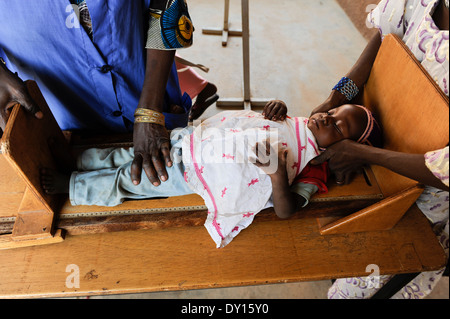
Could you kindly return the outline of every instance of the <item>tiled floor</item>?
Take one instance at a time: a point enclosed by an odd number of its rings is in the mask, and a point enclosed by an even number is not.
[[[308,116],[311,110],[327,97],[332,87],[349,69],[356,60],[366,44],[366,39],[361,35],[335,0],[271,0],[250,1],[251,69],[251,86],[252,98],[274,98],[283,100],[288,104],[290,114],[294,116]],[[221,27],[223,23],[223,0],[189,0],[190,12],[196,28],[194,47],[178,52],[184,58],[208,66],[210,70],[209,74],[199,73],[218,86],[220,96],[224,98],[242,98],[242,72],[241,37],[230,37],[227,47],[222,47],[220,36],[202,35],[202,29],[208,27]],[[327,289],[332,285],[330,281],[290,283],[260,286],[227,288],[123,295],[96,297],[91,298],[270,298],[326,299]],[[232,0],[230,11],[230,29],[236,29],[241,27],[240,1]],[[448,277],[442,280],[430,298],[449,298]],[[202,118],[210,116],[221,110],[212,105],[205,113]]]
[[[336,82],[352,66],[367,42],[355,28],[344,12],[334,0],[311,1],[285,0],[270,1],[266,0],[250,1],[250,44],[251,68],[250,81],[252,97],[256,99],[274,98],[285,100],[292,116],[307,116],[311,110],[325,99]],[[221,37],[201,34],[204,27],[223,27],[223,0],[189,0],[191,15],[196,27],[194,47],[178,52],[184,58],[210,67],[209,74],[199,73],[218,86],[222,98],[242,98],[242,41],[240,37],[231,37],[226,48],[221,46]],[[240,1],[233,0],[230,7],[230,29],[240,29],[241,24]],[[212,106],[205,114],[204,118],[215,114],[218,110]]]

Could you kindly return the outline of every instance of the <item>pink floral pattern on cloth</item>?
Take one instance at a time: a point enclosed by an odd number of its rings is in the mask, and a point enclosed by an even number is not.
[[[317,145],[311,131],[306,126],[304,118],[288,118],[284,121],[278,122],[267,120],[259,113],[252,111],[225,111],[205,120],[202,124],[195,128],[192,134],[184,137],[183,142],[183,162],[185,166],[185,178],[190,188],[204,199],[209,212],[204,225],[218,248],[224,247],[234,239],[240,232],[251,224],[256,214],[265,208],[272,206],[271,200],[272,186],[268,170],[277,168],[277,151],[283,149],[288,148],[287,165],[290,184],[312,158],[318,156]],[[255,148],[257,141],[261,146],[268,139],[273,150],[269,166],[263,170],[254,165],[256,159]]]
[[[368,21],[380,30],[382,38],[388,34],[393,33],[400,37],[440,87],[446,95],[449,95],[449,30],[439,30],[432,18],[435,9],[440,0],[382,0],[378,5],[368,16]],[[416,203],[423,213],[429,219],[434,231],[448,258],[449,254],[449,194],[445,191],[427,186]],[[372,284],[373,277],[359,277],[336,280],[328,292],[328,299],[357,299],[370,298],[393,277],[389,275],[382,275],[377,278],[377,285]],[[444,269],[436,271],[421,273],[394,295],[391,299],[420,299],[429,295],[442,276]],[[449,167],[448,162],[448,146],[446,148],[425,154],[425,163],[435,176],[448,186]]]

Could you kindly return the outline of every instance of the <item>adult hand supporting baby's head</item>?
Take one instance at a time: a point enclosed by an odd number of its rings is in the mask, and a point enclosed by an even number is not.
[[[355,173],[360,170],[365,163],[362,154],[365,152],[360,148],[364,146],[351,140],[345,139],[328,147],[324,152],[309,162],[313,165],[319,165],[328,161],[330,171],[335,175],[336,183],[340,185],[349,184],[352,180]]]

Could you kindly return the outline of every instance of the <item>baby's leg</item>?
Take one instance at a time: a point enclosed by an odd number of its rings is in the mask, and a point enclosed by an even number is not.
[[[126,199],[145,199],[161,197],[181,196],[192,193],[184,179],[184,165],[180,163],[167,168],[169,179],[156,187],[150,182],[144,172],[139,185],[134,185],[131,180],[131,162],[116,168],[109,168],[95,171],[77,172],[73,173],[70,180],[70,191],[69,195],[72,205],[84,205],[115,206],[120,204]]]
[[[127,148],[107,148],[103,149],[97,148],[93,148],[85,150],[77,159],[77,166],[78,170],[83,171],[97,170],[107,168],[117,168],[133,160],[134,156],[134,149],[131,147]]]

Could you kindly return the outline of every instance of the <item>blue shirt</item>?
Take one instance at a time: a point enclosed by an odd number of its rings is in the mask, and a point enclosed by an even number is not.
[[[58,123],[63,130],[91,129],[124,132],[132,130],[132,124],[145,77],[145,46],[148,24],[148,11],[150,0],[86,0],[91,17],[93,28],[93,41],[79,24],[69,0],[49,0],[29,1],[1,0],[0,5],[0,56],[4,58],[11,71],[17,72],[22,79],[31,79],[37,82]],[[166,114],[166,122],[169,129],[187,124],[187,115],[191,102],[187,94],[181,95],[175,64],[172,68],[165,96],[165,111],[172,104],[183,106],[187,114]]]

